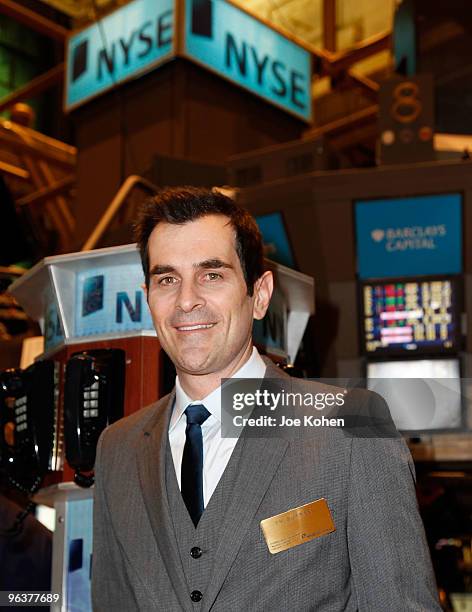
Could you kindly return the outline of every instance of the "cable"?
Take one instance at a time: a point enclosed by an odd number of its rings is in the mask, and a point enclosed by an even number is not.
[[[110,72],[111,79],[115,90],[114,94],[119,103],[119,118],[121,141],[120,170],[120,181],[121,185],[125,181],[127,174],[140,173],[131,141],[129,137],[129,132],[126,114],[126,100],[122,90],[118,85],[114,72]],[[97,23],[103,48],[108,51],[108,42],[106,33],[103,24],[103,20],[99,18],[97,0],[91,0],[95,22]],[[126,174],[126,160],[129,157],[133,171]]]
[[[83,488],[87,488],[91,487],[94,483],[94,474],[85,474],[79,470],[76,470],[75,474],[74,475],[74,482],[79,486]]]
[[[36,506],[36,504],[31,498],[26,507],[18,513],[12,526],[6,530],[0,530],[0,535],[10,537],[16,537],[23,531],[24,522],[27,517],[33,510]],[[28,498],[35,494],[40,487],[42,480],[42,476],[37,476],[34,481],[33,485],[29,488],[25,487],[15,479],[8,475],[9,482],[22,492],[27,494]]]

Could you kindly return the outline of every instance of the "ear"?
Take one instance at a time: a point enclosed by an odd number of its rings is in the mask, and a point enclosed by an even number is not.
[[[265,316],[273,291],[273,275],[271,271],[266,271],[256,282],[254,286],[254,299],[253,314],[254,318],[260,320]]]
[[[144,293],[147,302],[148,300],[148,289],[145,283],[143,283],[142,282],[141,287]]]

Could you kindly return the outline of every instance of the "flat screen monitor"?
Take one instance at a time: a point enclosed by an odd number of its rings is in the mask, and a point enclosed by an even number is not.
[[[445,193],[394,198],[389,198],[355,201],[354,206],[356,237],[357,269],[360,279],[408,277],[416,277],[430,275],[453,275],[462,273],[463,252],[462,243],[462,195],[458,193]]]
[[[293,269],[297,269],[295,259],[282,213],[280,212],[256,216],[256,221],[263,238],[265,256],[269,259]]]
[[[365,283],[361,286],[361,303],[362,319],[361,326],[362,344],[365,355],[401,356],[409,353],[440,354],[455,352],[460,349],[460,316],[459,281],[454,276],[445,278],[409,279],[386,281],[376,281]]]
[[[367,364],[367,387],[382,396],[386,401],[397,429],[406,432],[424,432],[461,429],[463,425],[460,368],[459,358],[448,359],[428,359],[376,362]]]

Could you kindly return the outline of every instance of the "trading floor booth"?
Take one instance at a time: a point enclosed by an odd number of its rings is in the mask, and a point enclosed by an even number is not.
[[[418,478],[418,496],[440,589],[450,602],[470,587],[470,520],[472,492],[472,267],[472,161],[465,159],[344,170],[309,172],[238,189],[238,200],[258,217],[281,215],[300,271],[317,278],[317,312],[311,332],[321,377],[362,378],[366,386],[384,395],[395,421],[407,440],[414,459]],[[253,175],[263,176],[255,167],[265,161],[253,154],[246,159]],[[244,156],[238,157],[238,172],[245,173]]]

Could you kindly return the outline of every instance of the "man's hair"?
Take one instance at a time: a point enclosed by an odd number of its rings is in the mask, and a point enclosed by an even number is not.
[[[204,188],[186,186],[162,189],[157,195],[147,200],[141,208],[134,227],[136,240],[140,252],[146,286],[149,287],[149,262],[148,243],[150,234],[160,222],[181,225],[198,219],[207,215],[218,214],[226,216],[235,232],[235,246],[240,262],[247,288],[248,295],[252,297],[255,281],[264,273],[263,244],[261,234],[255,221],[251,214],[229,197],[218,191]]]

